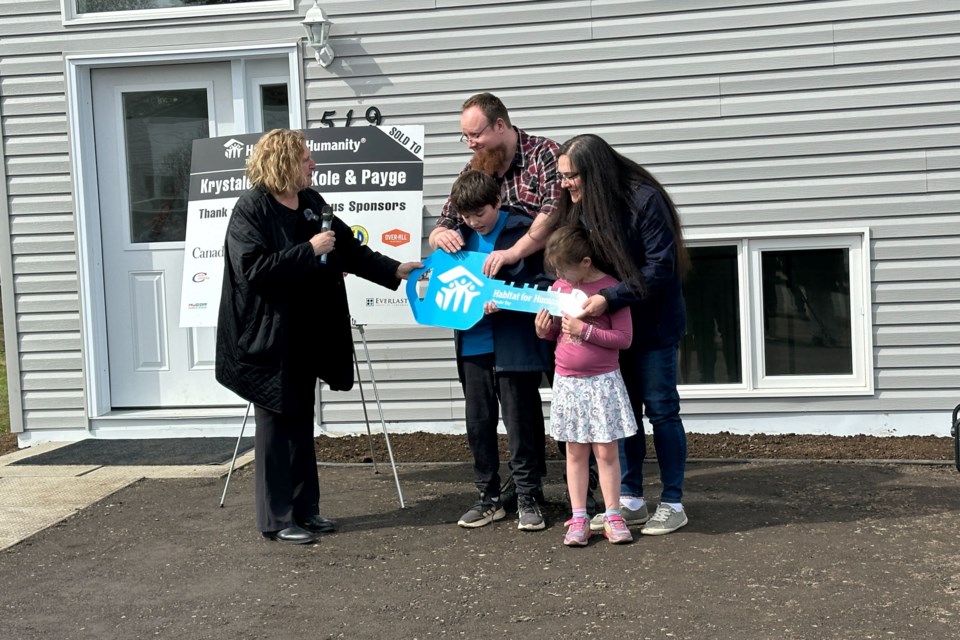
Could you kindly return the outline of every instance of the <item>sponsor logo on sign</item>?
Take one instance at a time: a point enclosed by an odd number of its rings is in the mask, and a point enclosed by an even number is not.
[[[363,227],[359,225],[353,225],[351,228],[353,234],[355,238],[359,241],[362,246],[366,246],[369,240],[369,234],[367,230]]]
[[[204,272],[198,272],[192,276],[192,281],[196,283],[200,283],[205,281],[209,279],[209,275]]]
[[[399,229],[394,229],[382,233],[382,243],[392,246],[397,247],[410,242],[411,237],[409,233]]]
[[[407,306],[407,302],[406,298],[396,297],[392,297],[388,298],[366,298],[366,307],[391,306]]]
[[[232,159],[240,158],[245,146],[243,143],[235,139],[232,138],[224,143],[224,154],[225,158]]]
[[[208,308],[206,301],[201,303],[188,303],[188,310],[199,310]]]

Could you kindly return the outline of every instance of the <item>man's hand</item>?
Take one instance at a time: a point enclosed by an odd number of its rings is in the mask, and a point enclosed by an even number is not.
[[[431,233],[428,242],[431,248],[435,249],[439,248],[448,253],[455,253],[461,250],[465,245],[464,241],[460,233],[455,230],[439,227]]]
[[[493,301],[489,301],[484,304],[484,314],[487,315],[497,312],[500,310]]]
[[[590,297],[584,302],[582,306],[585,316],[599,316],[606,312],[608,305],[606,298],[599,294],[597,294]]]
[[[412,271],[423,267],[422,262],[407,262],[399,265],[394,276],[399,280],[406,280]]]
[[[514,254],[512,250],[501,250],[490,252],[485,260],[482,270],[484,275],[490,277],[494,277],[502,267],[514,264],[519,261],[519,257]]]

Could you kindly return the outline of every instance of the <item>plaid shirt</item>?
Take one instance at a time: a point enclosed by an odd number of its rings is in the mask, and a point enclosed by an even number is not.
[[[560,191],[560,182],[557,177],[557,167],[556,156],[560,146],[555,142],[547,138],[530,135],[518,128],[514,127],[518,135],[518,150],[511,165],[503,177],[497,179],[501,184],[501,207],[518,207],[533,219],[540,213],[550,215],[554,212]],[[447,198],[436,225],[452,229],[456,228],[462,218]],[[460,174],[470,169],[469,162]]]

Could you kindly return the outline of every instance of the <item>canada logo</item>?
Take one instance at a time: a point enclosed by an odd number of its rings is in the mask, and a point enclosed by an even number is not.
[[[411,238],[409,233],[398,229],[392,229],[394,230],[387,231],[382,234],[382,242],[385,244],[396,247],[410,242]]]

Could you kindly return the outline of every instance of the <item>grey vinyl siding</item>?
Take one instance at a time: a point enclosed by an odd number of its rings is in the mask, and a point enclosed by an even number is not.
[[[431,230],[450,185],[469,156],[459,141],[459,104],[471,93],[490,89],[505,101],[517,126],[562,141],[581,132],[596,132],[651,170],[670,188],[689,234],[731,234],[764,231],[790,234],[852,227],[870,229],[875,391],[874,396],[684,400],[685,414],[916,411],[947,410],[956,403],[960,372],[955,359],[960,325],[960,10],[947,2],[651,2],[508,2],[471,9],[474,28],[462,28],[459,13],[439,15],[446,6],[464,8],[473,3],[437,3],[437,10],[374,18],[360,13],[335,18],[334,45],[354,73],[346,79],[310,64],[305,69],[308,118],[315,123],[323,112],[378,105],[389,124],[422,124],[426,126],[425,234]],[[390,329],[368,327],[367,334],[387,419],[422,421],[462,419],[462,397],[452,360],[446,368],[438,355],[453,345],[411,328],[396,336]],[[324,394],[324,421],[363,421],[357,390],[347,394]],[[418,370],[405,374],[397,359]]]
[[[471,1],[467,0],[321,1],[333,21],[334,66],[324,70],[304,51],[307,126],[317,126],[324,111],[335,110],[338,127],[348,108],[361,115],[369,105],[380,107],[386,124],[422,124],[426,127],[425,234],[431,230],[450,185],[469,155],[458,141],[460,104],[467,95],[490,89],[504,99],[518,127],[562,141],[582,131],[598,133],[650,169],[671,189],[689,233],[794,232],[856,227],[870,229],[875,396],[684,400],[686,414],[948,410],[959,399],[960,367],[955,364],[960,338],[960,9],[953,0],[680,0]],[[312,2],[302,0],[297,12],[103,25],[62,26],[59,0],[0,0],[0,127],[4,160],[1,190],[9,256],[2,281],[9,346],[16,344],[12,407],[28,429],[84,428],[85,420],[74,210],[70,170],[63,53],[158,50],[291,41],[303,35],[299,22]],[[450,332],[432,328],[366,327],[387,419],[421,423],[461,421],[463,409]],[[324,422],[362,422],[358,390],[343,394],[323,393]],[[373,419],[372,388],[364,387]]]

